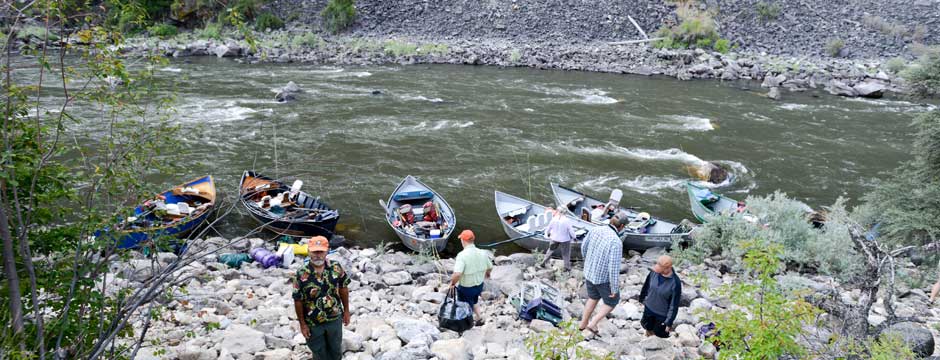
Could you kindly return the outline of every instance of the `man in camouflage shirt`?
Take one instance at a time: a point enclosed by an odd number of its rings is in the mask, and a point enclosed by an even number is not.
[[[327,238],[317,235],[308,241],[309,263],[299,269],[292,279],[295,309],[303,336],[307,339],[308,346],[317,360],[338,360],[342,358],[342,326],[349,324],[350,318],[348,292],[349,277],[339,263],[329,263],[326,258],[329,248]]]

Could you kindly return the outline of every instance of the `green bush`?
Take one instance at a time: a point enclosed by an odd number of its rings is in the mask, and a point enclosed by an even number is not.
[[[908,28],[903,25],[890,22],[879,16],[874,16],[866,14],[862,16],[862,24],[883,34],[886,36],[897,37],[902,37],[908,33]]]
[[[916,61],[899,74],[908,82],[911,89],[916,95],[926,97],[940,95],[940,53],[934,52],[927,52]]]
[[[255,29],[262,31],[270,29],[280,29],[284,27],[284,22],[280,18],[270,12],[266,12],[261,14],[256,18],[255,23]]]
[[[325,43],[321,37],[311,32],[307,32],[303,34],[295,36],[290,40],[290,45],[292,48],[299,49],[304,47],[311,48],[317,48],[323,46]]]
[[[806,272],[817,272],[834,276],[841,279],[848,279],[858,273],[862,262],[855,252],[848,232],[849,216],[844,206],[844,198],[829,207],[826,224],[822,229],[816,229],[808,220],[805,204],[786,197],[784,193],[777,192],[765,197],[749,197],[746,201],[749,216],[710,216],[691,246],[676,252],[676,258],[683,262],[702,263],[707,256],[722,255],[731,260],[734,267],[741,268],[744,255],[739,243],[758,239],[781,247],[781,260],[791,269]]]
[[[160,37],[161,38],[168,38],[177,35],[178,31],[177,27],[169,24],[159,24],[149,27],[148,31],[151,35]]]
[[[525,339],[525,343],[535,360],[613,360],[613,355],[609,353],[602,355],[598,355],[579,345],[584,339],[573,320],[567,320],[558,324],[558,328],[542,333],[534,333]]]
[[[334,33],[338,33],[350,26],[355,21],[356,11],[354,0],[329,0],[328,4],[321,13],[324,24],[328,30]]]
[[[449,46],[445,44],[424,44],[417,48],[417,54],[422,55],[446,55],[449,51]]]
[[[721,38],[717,30],[717,25],[709,13],[701,11],[690,5],[682,5],[676,10],[681,22],[675,27],[663,27],[657,30],[655,37],[663,38],[653,43],[656,48],[681,49],[695,47],[705,49],[712,49],[722,52],[730,51],[730,41]]]
[[[730,51],[732,47],[729,40],[725,39],[721,38],[723,39],[718,39],[713,46],[714,50],[720,53],[726,53]]]
[[[207,22],[203,28],[196,31],[196,35],[200,38],[205,39],[212,39],[221,40],[222,36],[222,24],[215,22]]]
[[[418,46],[412,43],[390,40],[385,43],[384,48],[384,52],[389,55],[397,57],[412,55],[418,54],[417,53]]]
[[[895,74],[900,74],[907,66],[907,62],[904,58],[896,57],[889,60],[885,63],[885,67],[890,73]]]
[[[60,38],[53,32],[48,32],[48,35],[45,27],[39,26],[29,25],[21,28],[17,33],[17,38],[23,40],[27,40],[29,39],[41,41],[48,36],[49,41],[55,41]]]
[[[842,52],[845,46],[845,41],[839,38],[831,39],[827,44],[826,49],[827,54],[833,57],[839,57]]]
[[[244,19],[252,19],[256,17],[261,6],[263,0],[234,0],[234,2],[230,3],[230,7],[233,11],[237,13]]]
[[[511,63],[515,63],[521,60],[522,55],[520,51],[518,49],[514,49],[510,52],[509,56],[509,60]]]
[[[755,10],[763,21],[767,21],[776,19],[779,17],[781,10],[780,6],[775,2],[771,2],[759,1],[755,6]]]
[[[807,350],[799,343],[804,325],[811,324],[820,311],[796,294],[790,293],[782,288],[776,280],[776,275],[781,269],[779,258],[782,254],[782,246],[756,240],[742,242],[738,244],[744,253],[742,257],[745,274],[733,283],[717,289],[717,294],[730,300],[735,305],[726,309],[716,309],[706,312],[704,316],[707,320],[715,323],[716,329],[721,330],[714,336],[721,345],[721,358],[734,359],[778,359],[785,355],[801,359]]]

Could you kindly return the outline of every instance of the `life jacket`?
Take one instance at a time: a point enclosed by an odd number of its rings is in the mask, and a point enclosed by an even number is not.
[[[433,202],[429,201],[423,205],[424,211],[424,215],[423,220],[436,223],[438,219],[438,214]]]
[[[408,204],[404,204],[399,208],[399,212],[403,219],[404,225],[409,225],[415,223],[415,216],[412,210],[412,206]]]

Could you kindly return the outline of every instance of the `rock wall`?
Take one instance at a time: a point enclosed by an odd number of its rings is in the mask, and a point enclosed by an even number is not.
[[[555,44],[574,44],[639,39],[640,35],[626,17],[632,16],[646,32],[651,34],[665,22],[675,22],[675,3],[662,0],[503,0],[466,1],[462,0],[357,0],[358,19],[350,31],[360,36],[403,36],[435,40],[509,40],[520,46],[536,43]],[[738,0],[723,1],[707,0],[698,2],[701,8],[716,11],[720,35],[731,40],[743,50],[785,55],[825,56],[828,42],[837,38],[845,42],[844,57],[859,58],[894,57],[902,54],[915,40],[929,45],[940,43],[940,0],[842,0],[820,1]],[[317,26],[326,0],[275,0],[268,6],[284,19],[296,19],[305,24]],[[865,15],[880,17],[887,24],[904,26],[907,32],[899,37],[865,24]],[[762,19],[757,10],[759,2],[779,5],[779,15],[774,19]],[[918,25],[922,26],[923,34],[912,34]]]

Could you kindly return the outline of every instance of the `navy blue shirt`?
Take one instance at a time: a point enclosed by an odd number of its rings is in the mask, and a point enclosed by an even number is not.
[[[651,271],[646,279],[640,294],[639,301],[644,304],[646,310],[666,319],[663,324],[666,326],[672,326],[676,316],[681,298],[681,281],[674,271],[669,278],[653,271]]]

